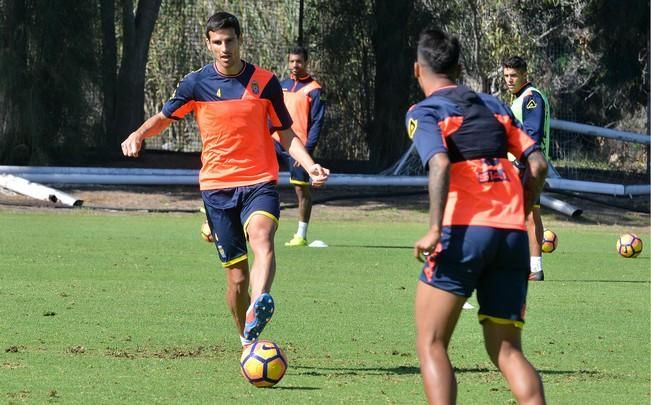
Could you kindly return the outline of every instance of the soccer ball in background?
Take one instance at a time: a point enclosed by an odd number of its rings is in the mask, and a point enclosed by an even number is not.
[[[556,234],[552,231],[546,228],[543,233],[543,237],[542,242],[541,249],[543,253],[550,253],[554,252],[557,247],[558,243],[558,238]]]
[[[214,241],[210,227],[207,221],[203,222],[200,228],[200,234],[204,241],[213,243],[212,242]]]
[[[634,258],[638,256],[642,251],[643,247],[643,243],[641,239],[635,234],[631,233],[623,233],[619,238],[616,243],[616,247],[618,252],[622,257],[629,258]]]
[[[285,374],[288,365],[287,360],[281,348],[274,342],[267,340],[257,340],[252,344],[245,347],[240,360],[241,371],[244,377],[253,385],[260,388],[267,387],[271,387],[279,382]]]

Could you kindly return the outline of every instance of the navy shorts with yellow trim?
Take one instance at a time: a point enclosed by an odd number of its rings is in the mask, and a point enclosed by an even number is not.
[[[286,152],[278,142],[274,142],[276,153],[279,163],[284,164],[287,168],[290,174],[290,183],[295,185],[304,186],[310,185],[310,178],[309,174],[305,171],[303,167],[299,165],[297,166],[295,165],[295,161],[288,152]]]
[[[247,259],[247,245],[246,228],[252,215],[264,215],[278,222],[280,212],[279,197],[275,183],[262,183],[254,185],[223,189],[201,191],[207,219],[214,237],[214,242],[223,266],[226,267]]]
[[[480,308],[478,312],[480,321],[487,319],[500,323],[511,323],[519,327],[523,326],[530,264],[528,238],[526,231],[477,226],[449,226],[442,229],[440,244],[434,253],[428,256],[419,279],[432,286],[459,296],[470,297],[475,289]]]

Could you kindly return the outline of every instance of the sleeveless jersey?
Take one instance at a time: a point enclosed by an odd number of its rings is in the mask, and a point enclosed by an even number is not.
[[[540,145],[546,156],[549,156],[550,119],[550,113],[549,102],[546,96],[539,90],[529,83],[522,88],[519,92],[520,93],[514,100],[511,105],[511,109],[516,117],[523,125],[525,129]],[[543,110],[544,116],[539,118],[539,109]],[[543,123],[541,129],[540,118],[542,118]]]

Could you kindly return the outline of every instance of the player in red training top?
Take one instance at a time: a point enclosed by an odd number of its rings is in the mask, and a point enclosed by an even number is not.
[[[464,302],[476,290],[486,349],[491,359],[506,378],[517,401],[522,404],[541,404],[545,402],[542,383],[538,374],[521,351],[521,330],[524,320],[529,260],[528,240],[524,220],[542,189],[547,168],[546,161],[533,139],[526,134],[515,120],[510,109],[495,98],[455,84],[460,72],[458,61],[460,49],[458,40],[437,29],[427,29],[420,35],[414,73],[426,98],[411,108],[406,117],[408,133],[415,144],[424,165],[429,168],[430,224],[429,231],[414,244],[414,256],[425,262],[416,291],[415,308],[417,347],[426,394],[430,403],[447,404],[456,403],[457,387],[454,372],[447,353],[448,346]],[[516,170],[507,159],[507,151],[528,165],[524,191]]]
[[[290,50],[288,58],[288,64],[290,72],[290,78],[281,81],[285,103],[293,122],[292,128],[304,145],[307,151],[312,154],[319,140],[325,114],[325,104],[322,97],[321,86],[307,71],[308,52],[304,47],[298,46]],[[277,156],[280,161],[284,161],[290,171],[290,183],[294,185],[298,203],[298,228],[292,239],[285,243],[285,246],[298,247],[307,245],[307,231],[312,209],[312,201],[310,189],[310,178],[303,168],[295,162],[287,152],[283,150],[279,142],[275,142]],[[277,132],[273,139],[279,141]]]
[[[137,157],[144,139],[158,134],[173,122],[193,111],[202,139],[201,166],[199,182],[207,218],[221,262],[226,271],[227,286],[226,299],[239,332],[242,345],[248,344],[257,339],[275,310],[274,299],[269,295],[275,272],[274,238],[279,216],[279,200],[277,191],[278,167],[272,138],[269,133],[269,124],[279,132],[281,144],[309,174],[313,185],[320,186],[328,179],[329,171],[315,163],[291,129],[292,122],[283,102],[282,90],[276,77],[271,73],[240,59],[241,33],[239,22],[235,16],[225,12],[218,12],[209,18],[206,28],[206,45],[216,61],[185,76],[171,99],[167,101],[160,112],[147,120],[121,144],[124,155]],[[249,272],[247,239],[253,253],[254,259]]]

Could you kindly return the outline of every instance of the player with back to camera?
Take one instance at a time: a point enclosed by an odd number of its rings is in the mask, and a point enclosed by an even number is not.
[[[325,105],[320,84],[307,72],[308,54],[307,49],[301,46],[296,46],[289,51],[288,58],[289,78],[281,81],[285,103],[293,122],[292,129],[304,145],[308,153],[312,154],[317,145],[320,136],[325,114]],[[307,232],[312,210],[312,200],[310,188],[310,178],[307,172],[284,150],[279,142],[278,134],[274,133],[276,152],[279,160],[285,162],[290,172],[290,183],[294,185],[298,203],[298,228],[292,239],[284,244],[285,246],[298,247],[307,245]]]
[[[548,157],[550,126],[550,112],[549,103],[546,97],[541,91],[534,87],[527,77],[527,65],[524,59],[518,56],[512,56],[505,59],[502,64],[504,78],[508,91],[515,96],[511,108],[516,118],[521,122],[524,129],[536,142]],[[540,211],[540,199],[538,199],[526,219],[526,224],[529,237],[530,256],[530,281],[544,281],[544,276],[542,258],[542,248],[544,228]]]
[[[491,360],[501,371],[519,404],[545,404],[544,391],[540,376],[523,354],[521,340],[528,284],[529,254],[525,216],[542,189],[547,167],[546,161],[535,142],[522,130],[509,108],[492,96],[476,92],[455,83],[460,73],[459,57],[460,47],[457,39],[437,29],[427,29],[421,33],[418,43],[414,74],[426,98],[411,108],[406,116],[407,129],[425,166],[429,168],[430,225],[427,233],[414,243],[414,255],[424,263],[415,297],[416,345],[426,394],[430,403],[451,404],[456,402],[457,384],[448,353],[448,347],[464,302],[476,289],[479,306],[478,315],[483,331],[485,347]],[[516,170],[507,160],[507,152],[512,153],[527,165],[527,174],[523,189]]]
[[[214,58],[214,62],[186,75],[179,84],[174,95],[165,103],[161,111],[147,120],[121,144],[125,156],[137,157],[144,139],[157,135],[173,122],[193,112],[199,128],[202,144],[199,184],[206,214],[227,280],[226,300],[240,335],[241,345],[247,345],[257,339],[274,312],[275,304],[270,292],[276,268],[274,242],[279,216],[279,200],[276,184],[278,177],[278,165],[268,124],[278,131],[281,144],[308,172],[315,187],[326,183],[329,171],[314,162],[291,129],[292,122],[283,102],[282,92],[278,79],[271,73],[240,59],[241,33],[239,22],[235,16],[225,12],[218,12],[208,19],[205,30],[206,46]],[[247,254],[247,239],[254,256],[250,269]]]

